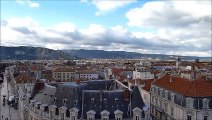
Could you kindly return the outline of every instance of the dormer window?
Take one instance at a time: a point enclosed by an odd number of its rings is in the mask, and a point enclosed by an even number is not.
[[[173,93],[171,93],[171,101],[174,102],[175,96],[175,94]]]
[[[74,104],[77,106],[78,102],[78,100],[75,100]]]
[[[157,94],[157,87],[154,87],[154,93]]]
[[[57,99],[57,98],[55,96],[54,101],[55,103]]]
[[[189,108],[193,108],[193,99],[191,98],[186,98],[186,107]]]
[[[203,102],[202,105],[203,103],[203,108],[208,108],[209,100],[210,99],[205,98],[201,101]]]
[[[165,94],[165,98],[168,99],[168,91],[166,89]]]
[[[163,89],[161,87],[160,92],[160,96],[164,95],[163,94]]]
[[[94,98],[92,98],[91,100],[92,104],[94,102]]]
[[[107,103],[107,99],[102,100],[105,102],[103,103]]]
[[[63,104],[66,105],[67,101],[67,99],[63,99]]]
[[[120,99],[117,98],[115,98],[115,102],[116,102]]]

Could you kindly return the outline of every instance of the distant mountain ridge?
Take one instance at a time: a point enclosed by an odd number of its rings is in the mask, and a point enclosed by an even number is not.
[[[53,59],[58,59],[65,56],[66,59],[72,59],[75,58],[69,55],[68,55],[62,51],[58,50],[54,50],[46,48],[38,47],[29,47],[25,46],[15,47],[10,47],[0,46],[0,60],[26,60],[49,59],[49,60]]]
[[[118,51],[114,51],[94,50],[86,50],[82,49],[78,50],[54,50],[46,48],[38,47],[29,47],[25,46],[15,47],[10,47],[0,46],[0,60],[37,60],[46,59],[53,60],[58,59],[62,57],[65,59],[82,59],[80,58],[89,59],[135,59],[148,58],[150,57],[154,59],[155,58],[164,59],[162,60],[171,59],[175,59],[176,57],[180,57],[184,59],[182,60],[193,60],[199,58],[197,59],[204,60],[211,60],[211,57],[205,57],[185,56],[168,55],[160,54],[144,54],[132,52]]]
[[[211,57],[205,57],[187,56],[170,55],[158,54],[144,54],[133,52],[117,51],[113,51],[95,50],[87,50],[82,49],[78,50],[64,50],[62,51],[68,54],[73,56],[77,56],[81,58],[94,59],[94,58],[97,59],[134,59],[149,58],[149,57],[154,59],[157,58],[165,60],[169,59],[176,59],[178,57],[183,58],[183,60],[193,60],[197,59],[204,60],[211,60]]]

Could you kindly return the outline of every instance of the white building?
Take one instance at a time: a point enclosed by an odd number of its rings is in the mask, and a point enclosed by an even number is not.
[[[94,80],[98,79],[99,75],[96,71],[92,70],[82,70],[80,71],[79,71],[75,73],[75,77],[76,79],[85,80]]]
[[[153,73],[149,71],[136,69],[137,70],[133,71],[133,79],[154,79],[154,74]]]

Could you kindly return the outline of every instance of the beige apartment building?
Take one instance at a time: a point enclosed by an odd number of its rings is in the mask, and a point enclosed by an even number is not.
[[[75,80],[75,70],[73,68],[69,67],[57,67],[53,69],[52,72],[52,78],[56,81],[66,82],[70,82]]]

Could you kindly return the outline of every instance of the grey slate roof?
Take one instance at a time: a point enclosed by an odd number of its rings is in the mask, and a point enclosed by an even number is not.
[[[104,110],[106,110],[110,112],[110,118],[113,119],[115,118],[114,111],[119,110],[123,112],[123,116],[124,118],[128,118],[129,116],[129,101],[125,101],[123,97],[123,90],[108,91],[91,90],[87,90],[83,91],[84,96],[83,107],[83,118],[86,119],[86,113],[91,110],[93,110],[97,113],[96,114],[95,118],[98,119],[102,118],[100,113]]]
[[[102,118],[100,113],[104,110],[106,110],[110,112],[110,119],[114,119],[115,118],[114,111],[119,110],[123,112],[123,118],[129,118],[133,108],[137,107],[141,109],[145,106],[143,100],[137,87],[134,88],[133,92],[130,91],[127,93],[130,98],[132,96],[131,101],[132,99],[132,104],[130,104],[130,100],[125,100],[124,95],[124,90],[109,90],[115,81],[111,80],[91,80],[89,81],[81,82],[78,84],[74,82],[65,83],[61,83],[55,86],[50,86],[46,84],[42,84],[38,89],[34,88],[34,94],[36,94],[32,97],[34,101],[35,100],[39,101],[43,104],[51,105],[55,104],[57,107],[56,114],[58,114],[58,110],[61,106],[65,106],[68,108],[67,113],[68,111],[67,116],[69,116],[69,112],[68,110],[72,108],[76,108],[79,109],[78,118],[82,118],[86,119],[86,113],[91,110],[94,110],[96,113],[96,119]],[[65,104],[64,102],[65,98],[67,100]],[[132,105],[132,110],[130,109],[130,105]],[[42,90],[42,93],[38,92]],[[54,98],[56,98],[56,101],[54,101]],[[39,85],[35,85],[35,87],[37,86]]]

